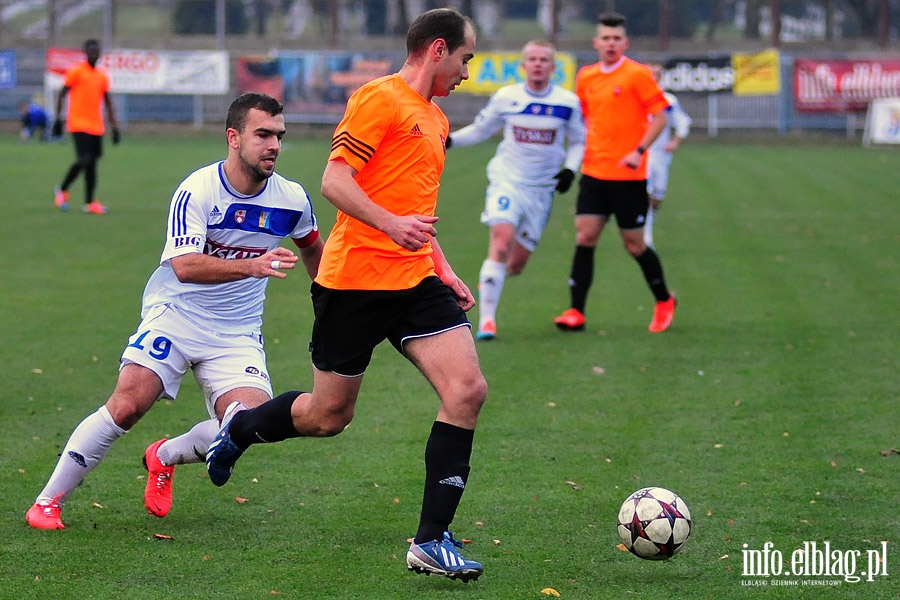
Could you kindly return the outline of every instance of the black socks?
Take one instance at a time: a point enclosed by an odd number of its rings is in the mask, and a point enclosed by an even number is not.
[[[652,248],[648,246],[645,252],[639,256],[635,258],[641,268],[646,281],[657,301],[664,301],[669,299],[670,295],[665,282],[662,266],[658,256]]]
[[[291,413],[291,408],[294,401],[302,392],[298,391],[289,391],[252,409],[238,412],[232,419],[229,429],[229,433],[232,440],[239,448],[244,449],[255,443],[270,443],[282,441],[286,439],[300,436],[293,424]]]
[[[576,309],[580,312],[584,314],[588,292],[592,284],[594,269],[594,257],[595,247],[576,246],[571,268],[569,284],[570,290],[571,307]]]
[[[425,449],[425,464],[426,470],[425,487],[419,527],[414,540],[416,544],[442,539],[454,517],[465,487],[470,470],[469,461],[471,454],[474,436],[474,431],[461,428],[444,422],[435,421]]]

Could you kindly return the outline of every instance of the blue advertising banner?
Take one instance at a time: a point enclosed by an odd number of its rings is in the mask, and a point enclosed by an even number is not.
[[[11,89],[15,87],[16,83],[16,62],[14,50],[0,50],[0,89]]]

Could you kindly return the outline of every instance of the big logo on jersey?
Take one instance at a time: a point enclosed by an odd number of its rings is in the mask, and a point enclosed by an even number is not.
[[[516,141],[520,143],[529,143],[551,145],[555,142],[556,131],[549,129],[537,129],[514,126],[513,133]]]
[[[267,248],[255,248],[231,246],[220,244],[214,241],[207,240],[204,249],[205,254],[226,260],[254,258],[266,253]]]

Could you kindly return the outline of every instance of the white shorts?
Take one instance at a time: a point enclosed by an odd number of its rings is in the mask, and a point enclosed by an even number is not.
[[[554,187],[517,186],[510,183],[492,183],[487,187],[485,208],[481,216],[481,222],[489,226],[502,222],[511,223],[516,229],[515,240],[531,253],[535,250],[550,217],[554,192]]]
[[[215,418],[214,404],[219,397],[230,390],[241,387],[259,388],[272,397],[272,388],[267,371],[265,354],[261,334],[243,335],[223,335],[204,330],[188,319],[174,307],[161,305],[151,309],[130,338],[121,358],[121,366],[132,363],[148,368],[159,376],[164,389],[162,397],[175,399],[184,376],[190,368],[204,395],[209,415]]]
[[[669,152],[661,151],[654,151],[648,155],[647,176],[647,187],[648,195],[659,200],[663,200],[666,194],[670,167],[673,155]]]

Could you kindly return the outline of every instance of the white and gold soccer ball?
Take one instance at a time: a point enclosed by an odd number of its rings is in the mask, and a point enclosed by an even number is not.
[[[624,546],[633,554],[643,559],[654,560],[664,560],[670,558],[678,552],[690,536],[692,524],[689,508],[682,498],[668,489],[657,487],[647,487],[634,492],[624,501],[618,513],[617,524],[618,533]]]

